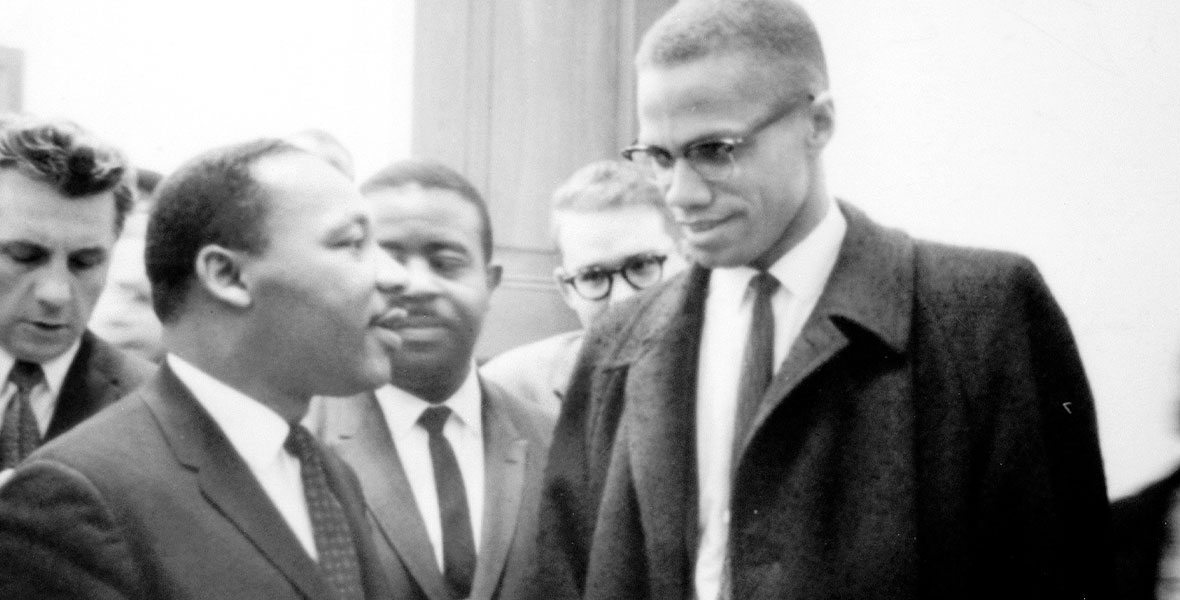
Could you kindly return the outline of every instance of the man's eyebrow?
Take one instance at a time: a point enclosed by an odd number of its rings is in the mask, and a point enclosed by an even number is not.
[[[364,232],[369,231],[369,220],[367,216],[362,214],[352,216],[348,221],[331,228],[328,232],[329,237],[342,235],[350,231],[351,229],[359,227]]]

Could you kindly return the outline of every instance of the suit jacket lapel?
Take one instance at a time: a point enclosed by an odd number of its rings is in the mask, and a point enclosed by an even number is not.
[[[87,330],[82,336],[79,348],[62,383],[57,405],[46,433],[46,439],[51,439],[71,428],[96,412],[98,408],[112,402],[125,391],[120,385],[119,378],[112,363],[111,348],[104,346]]]
[[[374,395],[370,393],[350,400],[345,403],[335,402],[332,418],[338,419],[339,435],[332,443],[342,457],[352,466],[363,486],[367,503],[384,543],[399,557],[411,575],[430,599],[449,600],[449,595],[436,561],[432,546],[411,488],[384,417]]]
[[[299,541],[215,422],[205,413],[191,393],[165,364],[151,385],[156,386],[156,394],[147,394],[147,403],[179,461],[195,471],[204,496],[253,543],[258,550],[306,596],[312,598],[327,598],[331,597],[319,573],[318,565],[307,555]]]
[[[697,489],[695,458],[695,403],[697,360],[704,301],[707,289],[708,271],[695,266],[676,286],[663,289],[649,311],[644,311],[648,319],[632,336],[639,345],[621,350],[620,359],[630,363],[627,379],[627,421],[635,433],[628,440],[636,491],[642,514],[653,517],[646,533],[667,539],[652,540],[654,544],[668,546],[671,554],[686,562],[682,568],[690,568],[698,544]]]
[[[494,596],[503,573],[518,521],[525,481],[525,471],[529,448],[528,441],[522,437],[508,416],[498,406],[500,399],[489,392],[489,388],[481,386],[483,401],[483,432],[485,443],[485,486],[483,520],[479,556],[471,593],[471,598],[490,598]]]

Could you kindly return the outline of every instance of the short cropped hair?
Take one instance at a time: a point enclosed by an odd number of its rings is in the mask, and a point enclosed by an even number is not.
[[[772,80],[781,82],[781,94],[791,93],[801,88],[810,88],[816,92],[826,90],[828,86],[827,66],[821,42],[813,22],[801,7],[789,0],[681,0],[671,8],[645,33],[636,57],[636,67],[673,67],[711,56],[745,54],[757,59],[758,63],[776,71]]]
[[[491,262],[493,250],[493,242],[491,221],[487,204],[476,188],[460,173],[440,162],[426,159],[408,159],[393,163],[380,170],[361,185],[360,192],[366,196],[381,189],[394,189],[415,184],[425,189],[440,189],[454,192],[469,202],[476,208],[480,221],[481,246],[486,264]]]
[[[636,207],[650,207],[657,211],[664,219],[665,228],[674,240],[680,236],[672,215],[663,198],[663,194],[648,171],[629,161],[617,160],[602,160],[585,165],[574,172],[551,196],[551,236],[556,243],[559,238],[559,214],[565,212],[599,212]]]
[[[262,254],[268,243],[265,221],[270,212],[269,198],[252,171],[253,166],[264,158],[290,153],[307,153],[284,141],[275,139],[261,139],[208,151],[188,161],[163,181],[155,193],[155,204],[148,222],[145,246],[145,264],[152,291],[153,310],[162,323],[173,322],[178,316],[195,275],[195,258],[203,247],[213,244],[253,254]]]
[[[134,198],[128,181],[131,169],[125,155],[117,148],[95,137],[72,122],[15,117],[6,117],[0,125],[0,169],[13,169],[34,180],[48,184],[67,198],[79,198],[113,191],[115,203],[115,233],[121,231],[126,215],[133,208]]]

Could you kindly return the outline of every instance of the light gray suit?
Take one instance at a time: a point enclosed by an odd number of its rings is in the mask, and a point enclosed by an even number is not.
[[[536,561],[537,516],[541,478],[554,420],[539,408],[512,398],[495,385],[481,380],[483,429],[485,448],[485,493],[482,534],[470,598],[508,600],[525,597],[532,583]],[[373,393],[351,398],[319,398],[314,401],[307,421],[311,430],[355,470],[361,482],[382,563],[386,568],[396,598],[450,600],[415,499],[383,414]]]

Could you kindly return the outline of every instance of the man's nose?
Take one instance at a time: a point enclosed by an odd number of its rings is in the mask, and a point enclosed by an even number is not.
[[[409,276],[407,269],[383,250],[377,249],[372,253],[375,255],[378,289],[387,293],[402,293],[408,284]]]
[[[64,260],[51,261],[40,269],[34,285],[34,291],[36,299],[41,305],[54,308],[60,308],[69,303],[73,295],[74,276],[70,271]]]
[[[712,192],[708,184],[686,159],[678,159],[672,166],[667,176],[667,182],[664,190],[665,200],[670,207],[691,208],[706,206],[712,200]]]

